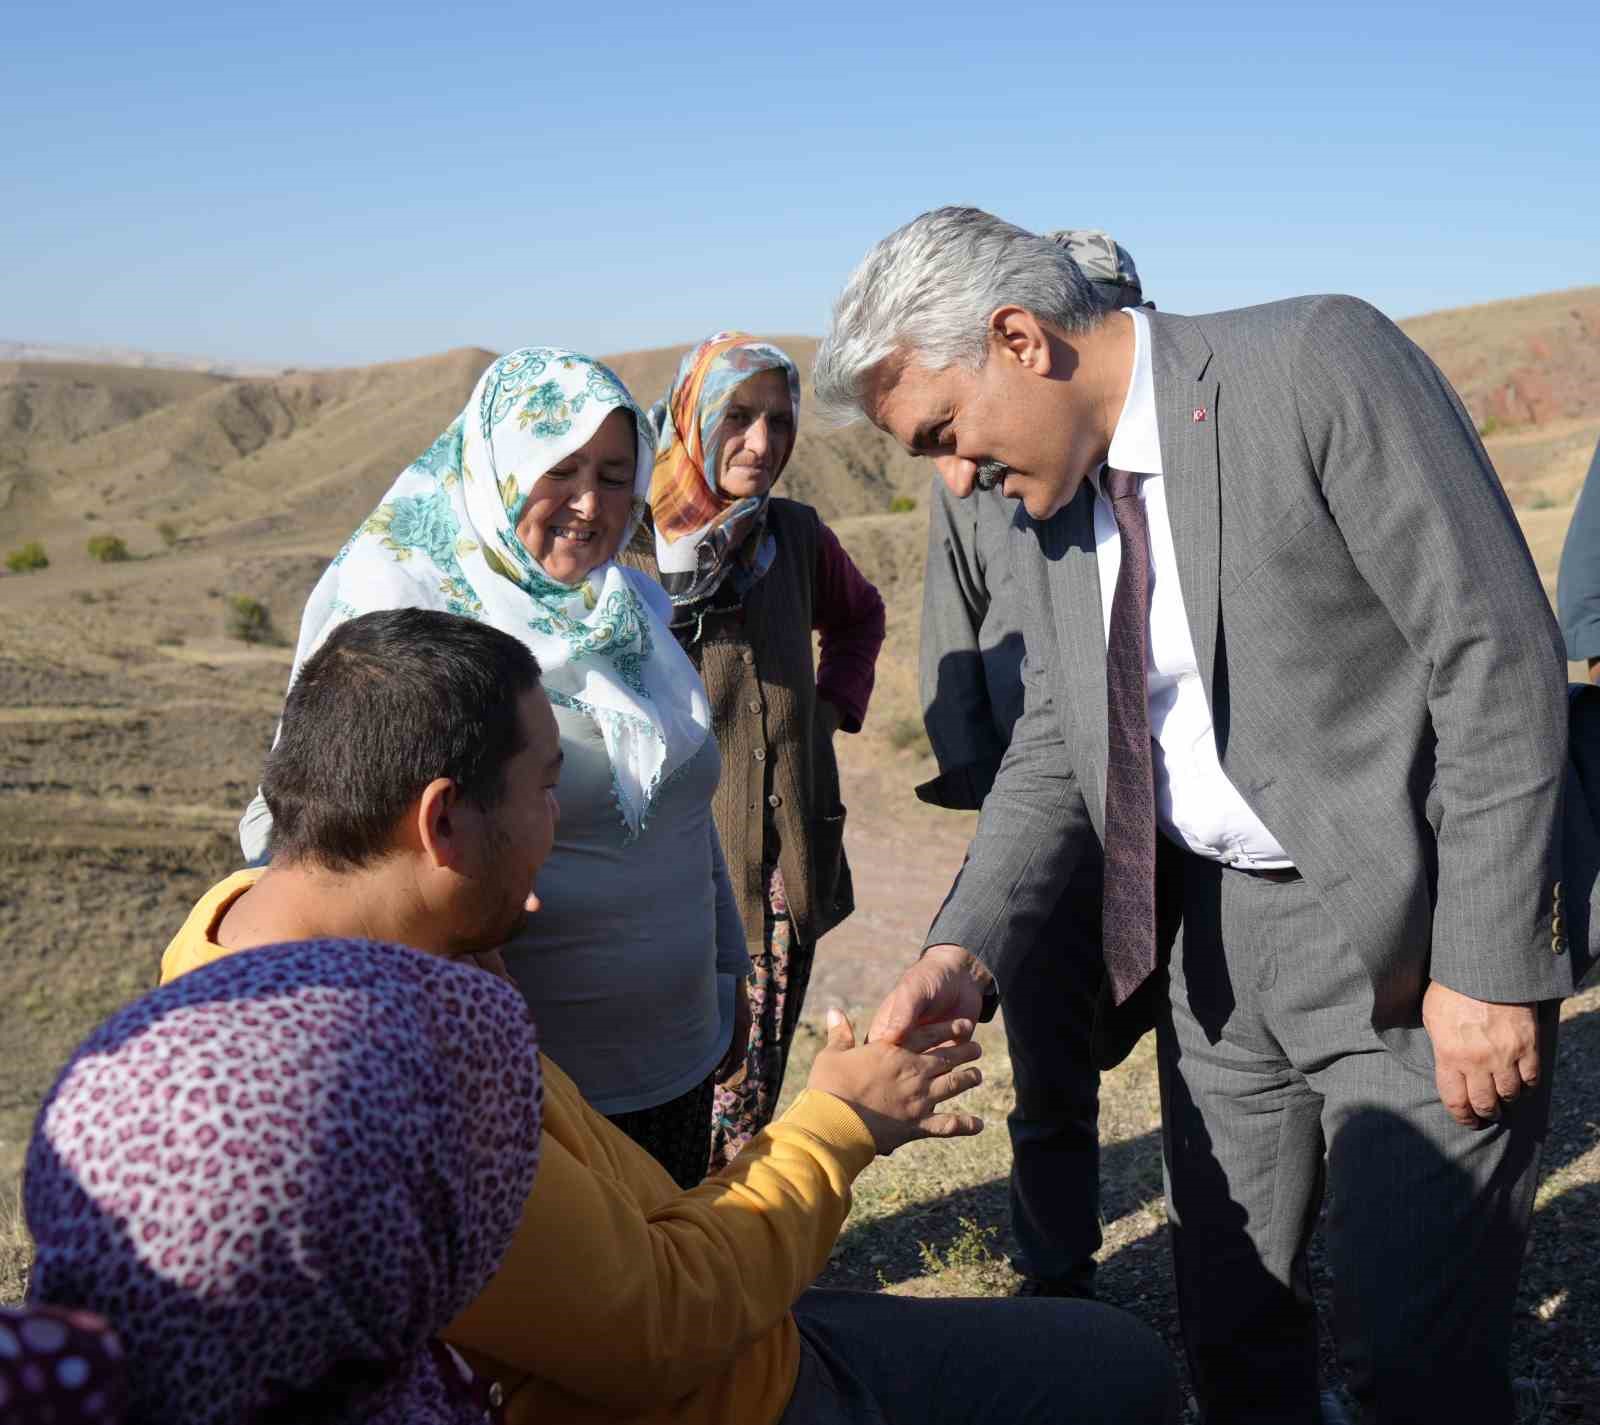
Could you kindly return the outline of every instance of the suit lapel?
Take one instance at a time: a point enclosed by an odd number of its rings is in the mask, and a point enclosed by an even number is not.
[[[1151,314],[1152,361],[1165,488],[1181,592],[1199,670],[1208,701],[1215,716],[1214,683],[1219,607],[1220,559],[1220,499],[1217,436],[1217,401],[1219,382],[1211,369],[1211,348],[1191,321]]]

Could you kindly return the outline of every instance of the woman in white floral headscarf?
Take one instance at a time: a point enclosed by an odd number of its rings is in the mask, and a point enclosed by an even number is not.
[[[652,1151],[685,1187],[700,1181],[707,1159],[713,1072],[746,1026],[744,934],[709,809],[721,765],[701,679],[666,627],[671,604],[657,584],[614,560],[642,519],[654,461],[653,428],[617,378],[599,362],[571,352],[527,347],[499,359],[483,374],[462,414],[396,482],[326,571],[307,601],[296,652],[295,671],[340,621],[378,609],[423,606],[482,620],[524,641],[538,657],[562,733],[561,817],[554,851],[539,875],[540,915],[505,950],[506,963],[531,1004],[548,1051],[566,1066],[586,1098]],[[270,819],[259,796],[241,823],[241,844],[252,862],[267,854]]]

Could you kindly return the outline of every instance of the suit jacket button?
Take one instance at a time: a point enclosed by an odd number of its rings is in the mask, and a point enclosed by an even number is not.
[[[766,748],[756,748],[753,753],[753,757],[755,761],[760,762],[764,761],[767,756]]]
[[[782,803],[782,796],[776,793],[774,793],[768,796],[768,804],[773,808],[778,808]]]

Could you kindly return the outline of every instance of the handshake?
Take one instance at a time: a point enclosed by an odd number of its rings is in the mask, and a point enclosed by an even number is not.
[[[904,1144],[921,1138],[968,1136],[981,1131],[984,1122],[974,1115],[940,1111],[938,1106],[981,1083],[983,1074],[974,1064],[983,1051],[972,1039],[974,1020],[962,1018],[911,1027],[899,1035],[899,1042],[879,1038],[857,1046],[852,1025],[842,1012],[834,1008],[827,1015],[828,1043],[818,1054],[808,1078],[808,1088],[836,1096],[854,1109],[869,1131],[879,1154],[888,1154]]]

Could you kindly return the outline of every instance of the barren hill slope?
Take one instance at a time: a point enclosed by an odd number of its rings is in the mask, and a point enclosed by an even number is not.
[[[206,549],[234,563],[283,554],[326,557],[373,506],[385,487],[458,411],[491,352],[468,348],[425,358],[366,367],[240,378],[137,367],[36,363],[0,365],[0,554],[31,537],[45,541],[54,567],[86,568],[85,540],[94,533],[119,533],[136,555],[167,558]],[[1418,317],[1403,323],[1460,389],[1515,500],[1537,510],[1571,501],[1600,427],[1600,288],[1586,288]],[[898,495],[924,506],[929,471],[869,426],[826,429],[807,414],[782,489],[837,522],[884,514]],[[626,352],[605,358],[645,405],[663,395],[686,345]],[[893,577],[887,583],[917,582],[908,552],[921,538],[897,529]],[[818,342],[783,334],[772,338],[793,354],[808,381]],[[873,548],[886,549],[880,529]]]
[[[119,422],[104,421],[75,439],[63,439],[60,420],[37,439],[17,442],[13,452],[31,496],[22,533],[46,541],[52,561],[80,562],[83,542],[96,530],[120,533],[137,553],[159,549],[157,526],[168,523],[185,540],[225,531],[230,542],[270,535],[337,543],[370,509],[383,488],[457,413],[491,353],[467,348],[417,360],[342,370],[292,372],[269,378],[181,377],[200,386],[181,399],[144,403]],[[179,373],[83,367],[96,373],[104,386],[138,391],[150,377],[175,378]]]

